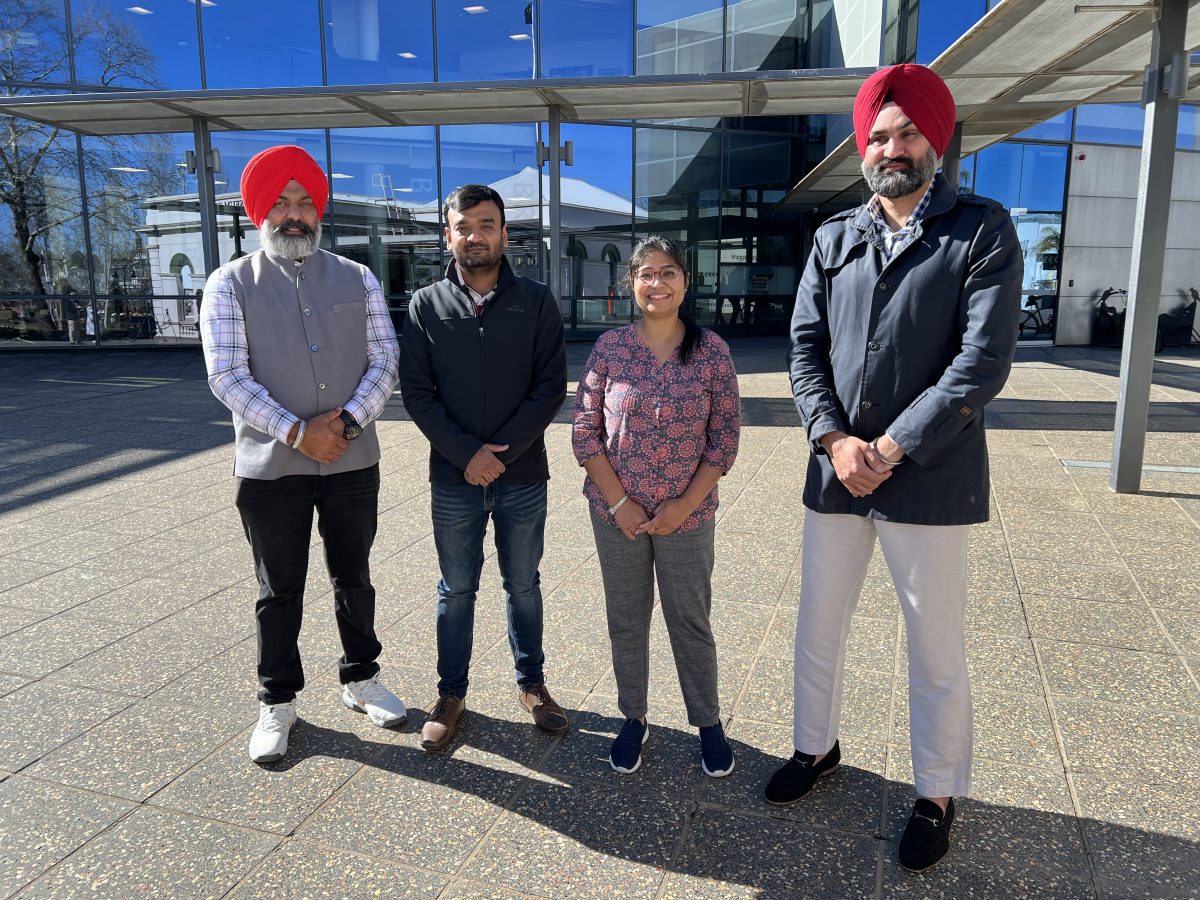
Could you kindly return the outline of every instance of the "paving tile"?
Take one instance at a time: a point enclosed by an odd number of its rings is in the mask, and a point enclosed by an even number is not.
[[[142,700],[44,756],[27,771],[34,776],[134,800],[145,800],[241,729],[242,722],[220,715],[215,710],[199,718],[194,708],[160,701]]]
[[[227,896],[241,900],[252,898],[306,898],[319,896],[424,898],[448,896],[442,891],[448,883],[445,877],[384,861],[375,857],[348,853],[343,849],[334,849],[301,839],[294,839],[286,842],[268,857]]]
[[[0,605],[0,637],[21,629],[45,618],[50,614],[44,611]]]
[[[1188,680],[1186,671],[1179,659],[1172,655],[1039,639],[1038,644],[1051,694],[1082,698],[1135,707],[1143,707],[1200,716],[1200,693]]]
[[[24,685],[31,683],[32,679],[25,676],[15,675],[0,674],[0,697],[6,696]]]
[[[141,579],[89,600],[76,608],[77,612],[84,615],[141,626],[154,622],[198,601],[211,593],[207,588],[186,582],[179,582],[167,577],[151,577]]]
[[[1200,780],[1169,786],[1152,785],[1077,774],[1073,779],[1083,815],[1082,823],[1097,871],[1103,881],[1124,884],[1130,887],[1114,887],[1113,893],[1119,895],[1186,896],[1200,884]]]
[[[858,835],[806,828],[801,824],[704,808],[693,819],[673,871],[664,882],[663,895],[670,897],[775,897],[850,898],[874,896],[878,842],[870,835]]]
[[[256,675],[257,647],[255,638],[249,638],[168,681],[149,696],[164,702],[188,704],[199,709],[215,709],[233,718],[243,718],[250,721],[256,718],[258,707],[256,696],[259,688]]]
[[[1060,561],[1051,561],[1015,559],[1014,564],[1022,594],[1034,594],[1108,600],[1120,600],[1136,596],[1136,588],[1132,579],[1124,568],[1099,568],[1093,565],[1076,564]]]
[[[792,728],[740,720],[735,718],[727,731],[735,756],[735,770],[730,776],[720,779],[707,778],[697,798],[704,804],[731,810],[744,810],[778,819],[788,819],[819,827],[829,827],[866,834],[875,834],[880,827],[885,786],[886,745],[881,741],[847,735],[841,741],[842,763],[835,773],[821,780],[819,786],[800,802],[785,806],[769,806],[762,795],[772,775],[793,755]]]
[[[1023,600],[1029,623],[1030,633],[1036,638],[1062,639],[1068,637],[1073,641],[1110,647],[1159,652],[1169,649],[1162,629],[1155,620],[1154,615],[1144,603],[1115,603],[1093,600],[1080,600],[1064,597],[1026,596]]]
[[[968,668],[972,685],[985,690],[996,689],[1009,692],[1041,695],[1042,687],[1032,644],[1028,637],[984,632],[968,631],[965,636]]]
[[[1158,615],[1162,620],[1166,630],[1181,654],[1192,656],[1200,656],[1200,611],[1165,609],[1158,609]]]
[[[967,629],[1018,635],[1024,636],[1029,632],[1020,594],[1018,593],[1015,578],[1009,582],[1010,587],[999,587],[986,583],[969,584],[965,620]]]
[[[20,770],[62,744],[131,705],[133,698],[83,688],[67,690],[54,682],[40,681],[26,685],[0,699],[0,766],[12,771]]]
[[[454,754],[431,756],[408,742],[389,746],[301,826],[297,835],[324,844],[410,864],[449,875],[456,873],[527,779],[456,759]]]
[[[0,856],[0,893],[7,897],[26,885],[135,807],[133,803],[79,791],[60,785],[15,776],[0,782],[0,844],[5,850]]]
[[[93,598],[117,589],[139,577],[135,572],[115,572],[94,567],[75,565],[33,580],[0,595],[0,601],[24,607],[57,612],[77,606]]]
[[[132,630],[131,626],[83,616],[67,611],[33,624],[19,631],[0,638],[0,671],[37,677],[43,676],[122,638]]]
[[[679,843],[681,832],[694,806],[664,794],[656,795],[614,791],[610,788],[582,783],[535,782],[527,784],[460,873],[471,880],[557,897],[654,896]]]
[[[15,554],[7,556],[0,557],[0,590],[8,591],[15,587],[23,585],[64,568],[61,564],[56,563],[38,562]]]
[[[230,889],[279,843],[274,837],[149,808],[140,808],[107,830],[30,886],[23,896],[54,898],[106,895],[151,896],[158,898],[220,896]]]
[[[1200,768],[1200,718],[1142,708],[1128,708],[1082,699],[1055,697],[1052,701],[1065,748],[1069,772],[1097,774],[1147,783],[1170,783],[1193,777]]]
[[[950,853],[933,869],[917,876],[903,870],[891,856],[884,862],[880,898],[926,898],[930,900],[958,900],[965,897],[1001,898],[1006,897],[1046,900],[1092,900],[1098,896],[1090,881],[1050,873],[1021,864],[1004,867],[998,866],[992,858],[957,852],[954,841],[961,826],[956,823]]]

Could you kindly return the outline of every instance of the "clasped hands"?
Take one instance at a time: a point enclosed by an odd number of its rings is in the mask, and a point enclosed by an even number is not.
[[[885,434],[876,439],[874,448],[867,442],[843,432],[833,432],[822,437],[820,441],[830,458],[839,480],[854,497],[864,497],[869,495],[891,476],[894,465],[905,456],[905,452]],[[886,462],[885,457],[893,462]]]
[[[663,501],[655,509],[652,518],[641,505],[630,499],[621,504],[615,515],[616,523],[629,540],[635,540],[638,534],[668,535],[675,532],[691,512],[679,498]]]
[[[349,446],[349,442],[342,436],[346,426],[340,418],[342,406],[318,415],[304,422],[305,427],[304,436],[298,451],[308,457],[323,464],[328,464],[337,460]],[[288,435],[289,446],[294,443],[299,427],[297,423]]]

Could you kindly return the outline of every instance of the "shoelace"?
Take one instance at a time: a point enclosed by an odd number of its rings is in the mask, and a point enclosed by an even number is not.
[[[352,692],[358,699],[373,702],[384,700],[390,697],[390,693],[377,679],[373,678],[360,684],[356,690]]]
[[[291,719],[292,704],[276,704],[278,705],[260,709],[259,724],[259,729],[271,732],[281,732],[285,730]]]

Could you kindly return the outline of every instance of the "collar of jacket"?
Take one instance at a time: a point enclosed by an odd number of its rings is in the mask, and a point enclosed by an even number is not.
[[[496,285],[494,289],[494,296],[498,296],[505,288],[515,282],[516,277],[505,255],[501,255],[500,268]],[[458,288],[461,292],[469,296],[467,289],[460,278],[457,263],[453,258],[446,268],[445,278]]]
[[[957,192],[953,191],[939,171],[935,176],[929,189],[933,195],[923,216],[916,226],[919,234],[922,223],[934,217],[950,210],[957,202]],[[864,204],[852,218],[851,223],[859,233],[857,240],[866,240],[866,235],[873,225],[869,204]]]

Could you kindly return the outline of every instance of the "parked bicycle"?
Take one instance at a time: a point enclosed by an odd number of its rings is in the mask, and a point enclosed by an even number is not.
[[[1128,290],[1109,287],[1103,291],[1096,301],[1096,309],[1093,316],[1092,345],[1104,347],[1121,347],[1125,324],[1126,308],[1118,308],[1108,301],[1112,296],[1128,297]]]
[[[1052,337],[1055,317],[1054,308],[1054,296],[1030,295],[1025,301],[1022,315],[1019,325],[1019,336],[1023,339],[1030,339],[1047,338]]]

